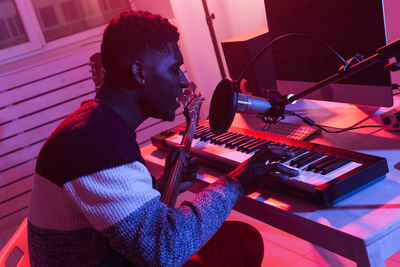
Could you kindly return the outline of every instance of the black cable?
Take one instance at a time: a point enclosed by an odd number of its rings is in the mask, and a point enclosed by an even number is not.
[[[381,128],[381,126],[373,125],[369,125],[354,127],[347,128],[336,131],[331,131],[326,129],[319,125],[315,124],[316,127],[319,128],[324,131],[328,133],[339,133],[352,130],[363,128]]]
[[[278,41],[289,37],[304,37],[313,40],[322,45],[335,54],[338,59],[345,65],[348,63],[338,52],[329,45],[326,43],[310,35],[299,33],[287,33],[289,34],[282,35],[269,42],[253,59],[248,65],[242,73],[237,81],[239,83],[244,77],[247,73],[248,71],[257,60],[266,50],[268,48]]]
[[[311,126],[317,127],[327,133],[339,133],[352,130],[363,128],[382,128],[382,126],[373,125],[369,125],[353,127],[346,128],[335,131],[328,130],[321,126],[315,123],[314,121],[307,117],[304,117],[292,111],[286,110],[285,109],[285,114],[292,115],[299,117],[302,121]]]

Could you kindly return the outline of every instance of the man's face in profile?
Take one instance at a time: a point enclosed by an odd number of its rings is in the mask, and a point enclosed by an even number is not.
[[[176,99],[182,95],[182,88],[186,88],[188,86],[188,82],[180,67],[183,63],[183,58],[177,43],[167,43],[167,51],[149,53],[143,61],[145,67],[147,72],[145,83],[141,96],[141,106],[142,108],[148,116],[164,120],[171,121],[175,118],[175,112],[181,103]]]

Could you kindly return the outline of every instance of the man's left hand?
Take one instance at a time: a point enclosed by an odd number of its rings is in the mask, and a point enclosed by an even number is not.
[[[189,189],[193,185],[197,178],[197,173],[199,169],[198,164],[200,160],[196,157],[192,157],[190,154],[186,154],[183,165],[181,181],[180,185],[178,187],[178,192],[181,193]],[[163,193],[169,177],[172,170],[175,164],[179,157],[179,153],[183,153],[183,148],[176,148],[171,151],[167,157],[163,173],[157,181],[157,190]]]
[[[179,186],[179,193],[181,193],[191,188],[195,182],[197,178],[197,173],[199,169],[198,162],[199,164],[199,158],[195,157],[193,157],[189,154],[186,154],[186,159],[184,163],[184,165],[181,182]]]

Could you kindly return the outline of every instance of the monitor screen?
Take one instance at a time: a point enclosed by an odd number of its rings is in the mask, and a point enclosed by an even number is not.
[[[268,30],[272,39],[288,33],[301,33],[311,35],[331,46],[346,60],[350,59],[359,53],[367,57],[375,54],[376,50],[386,44],[386,33],[382,0],[342,0],[338,1],[326,0],[303,0],[299,1],[285,0],[264,0],[268,25]],[[312,85],[336,73],[343,63],[325,47],[309,39],[301,37],[290,37],[278,41],[272,48],[272,53],[278,90],[282,94],[298,93]],[[385,63],[375,65],[357,73],[350,77],[337,83],[325,87],[303,98],[375,106],[384,106],[388,107],[393,105],[393,98],[390,75],[389,71],[383,71]]]

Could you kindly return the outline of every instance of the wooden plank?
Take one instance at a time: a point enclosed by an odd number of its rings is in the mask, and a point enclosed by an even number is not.
[[[24,132],[12,138],[7,139],[2,141],[0,141],[0,145],[1,151],[0,157],[4,155],[23,148],[24,147],[43,139],[47,138],[51,133],[60,123],[63,119],[59,119],[43,126],[30,131]]]
[[[3,108],[12,104],[44,94],[50,91],[55,90],[76,82],[87,78],[91,78],[90,67],[88,66],[84,66],[79,68],[63,73],[59,75],[55,76],[17,88],[12,90],[0,92],[0,108]]]
[[[9,154],[0,158],[0,172],[17,165],[20,163],[36,158],[40,150],[44,143],[44,141],[42,141],[31,146],[25,147],[25,148],[14,153]]]
[[[6,123],[11,121],[28,115],[42,110],[56,104],[67,100],[75,97],[82,94],[90,92],[94,90],[94,85],[91,80],[87,80],[63,89],[58,91],[52,92],[48,94],[32,99],[32,100],[15,105],[10,106],[4,109],[0,110],[0,124],[3,128]]]
[[[35,169],[36,159],[33,159],[20,165],[16,167],[0,172],[0,187],[1,187],[16,180],[21,179],[26,176],[33,175]]]
[[[89,91],[87,94],[59,105],[27,117],[22,118],[7,124],[0,126],[1,129],[0,134],[0,140],[20,133],[53,120],[58,119],[69,114],[79,107],[83,101],[93,98],[94,94],[94,91],[92,92]]]
[[[53,57],[48,60],[43,60],[36,64],[29,65],[22,68],[5,73],[0,74],[0,92],[27,83],[31,82],[38,79],[70,69],[83,64],[89,63],[90,56],[99,51],[99,44],[94,44],[96,45],[85,46],[68,53],[58,56]]]
[[[7,217],[1,218],[0,219],[0,229],[3,230],[9,229],[11,228],[16,229],[18,224],[19,225],[22,221],[22,220],[28,216],[28,206],[20,208],[17,212],[16,210],[13,214],[8,215]]]
[[[25,178],[26,179],[19,180],[16,182],[12,183],[0,188],[0,205],[8,202],[8,200],[13,198],[24,192],[31,190],[32,190],[33,184],[33,175],[30,176]]]
[[[3,204],[0,204],[0,219],[9,216],[20,209],[28,206],[30,201],[31,191],[23,193],[18,197],[15,198]]]

